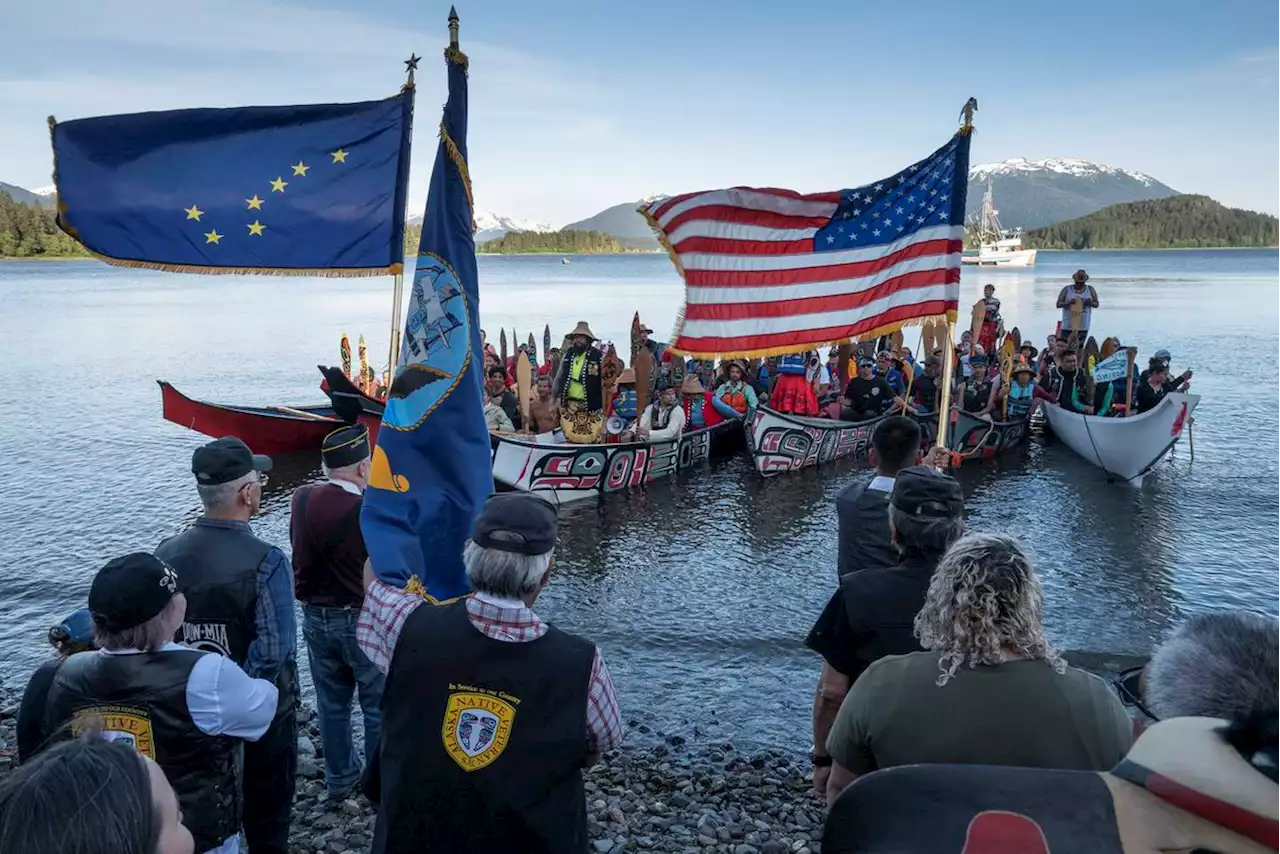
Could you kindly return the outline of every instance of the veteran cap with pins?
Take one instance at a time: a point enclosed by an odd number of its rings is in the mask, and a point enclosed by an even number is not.
[[[356,464],[370,457],[371,453],[368,429],[363,423],[340,428],[330,433],[324,438],[321,449],[323,464],[330,469],[336,469]]]

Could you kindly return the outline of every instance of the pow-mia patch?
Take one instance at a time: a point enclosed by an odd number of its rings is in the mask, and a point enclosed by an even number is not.
[[[516,712],[515,706],[496,695],[479,692],[456,692],[449,695],[442,728],[442,738],[446,751],[464,771],[473,772],[488,766],[501,755],[508,743]]]
[[[81,709],[74,714],[71,724],[72,733],[79,737],[89,731],[100,731],[103,740],[124,743],[155,762],[156,756],[151,720],[145,709],[110,705]]]

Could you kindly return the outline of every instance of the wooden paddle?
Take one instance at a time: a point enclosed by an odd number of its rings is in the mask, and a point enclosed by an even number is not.
[[[1082,323],[1084,302],[1083,299],[1077,298],[1071,302],[1069,317],[1069,343],[1077,347],[1081,345],[1078,339],[1078,334],[1081,329]]]
[[[335,419],[317,414],[282,405],[271,407],[282,413],[301,418],[306,420],[331,422]]]
[[[980,334],[985,318],[986,305],[984,300],[980,300],[974,304],[972,312],[971,329],[970,327],[971,339],[971,346],[976,346],[979,342]],[[986,354],[990,357],[993,354]]]
[[[1104,361],[1116,352],[1119,347],[1119,342],[1117,338],[1113,337],[1109,337],[1104,340],[1099,350],[1098,360],[1100,362]]]
[[[507,338],[505,333],[505,329],[500,329],[500,347],[499,351],[500,359],[500,364],[504,371],[507,371],[508,359],[508,347]]]
[[[901,349],[903,341],[903,334],[900,328],[889,336],[889,348],[895,356],[898,354]]]
[[[1007,420],[1007,414],[1008,394],[1013,370],[1018,352],[1016,348],[1018,335],[1016,328],[1005,335],[1001,349],[1001,371],[1002,389],[1004,393],[1002,407],[1002,420]]]
[[[846,342],[838,345],[838,380],[840,387],[841,394],[850,378],[850,362],[854,352],[854,345],[850,342]]]
[[[633,320],[631,325],[630,342],[630,361],[633,367],[635,366],[637,354],[641,348],[640,339],[641,331],[641,323],[638,311],[633,314]]]
[[[651,386],[653,375],[653,361],[650,353],[645,349],[640,349],[633,356],[632,366],[636,377],[637,419],[641,416],[651,401]]]
[[[552,344],[551,334],[549,324],[544,325],[543,342],[543,359],[548,360],[550,359]]]
[[[1099,360],[1099,348],[1093,336],[1089,336],[1086,341],[1080,359],[1081,364],[1086,368],[1086,372],[1089,377],[1092,377],[1096,365]]]
[[[537,358],[537,343],[534,334],[531,332],[528,336],[527,342],[529,359],[535,367],[538,363]]]
[[[516,378],[517,398],[522,418],[522,427],[525,432],[531,432],[530,421],[530,408],[533,394],[532,377],[532,366],[527,358],[516,358]]]

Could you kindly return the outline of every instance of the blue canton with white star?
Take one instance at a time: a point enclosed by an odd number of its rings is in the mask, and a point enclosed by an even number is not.
[[[815,234],[815,251],[836,251],[886,245],[910,236],[923,229],[940,226],[961,226],[964,222],[964,206],[967,181],[970,135],[960,134],[930,156],[885,179],[854,189],[841,191],[841,200],[830,222]],[[955,192],[957,180],[960,192]]]

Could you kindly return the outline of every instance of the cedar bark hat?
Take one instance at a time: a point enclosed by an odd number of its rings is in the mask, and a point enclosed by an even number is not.
[[[1088,281],[1089,277],[1086,271],[1082,269],[1078,269],[1073,275],[1073,281],[1080,282]]]
[[[572,338],[579,335],[583,335],[587,337],[592,341],[599,340],[590,329],[586,321],[579,321],[577,326],[565,337]]]
[[[681,389],[683,395],[695,395],[702,394],[706,391],[695,374],[689,374],[684,378]]]

